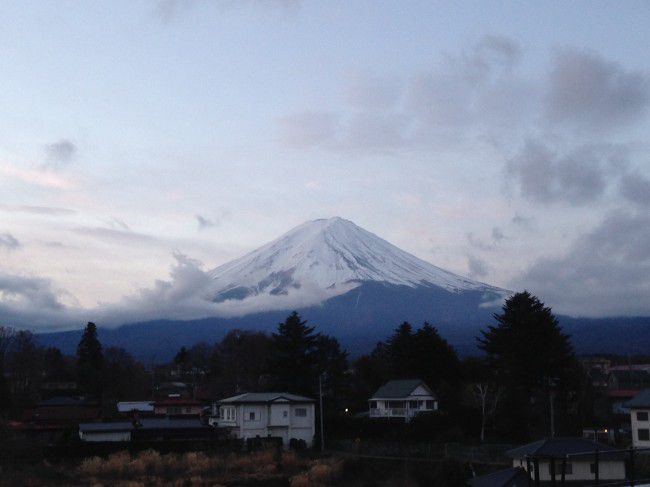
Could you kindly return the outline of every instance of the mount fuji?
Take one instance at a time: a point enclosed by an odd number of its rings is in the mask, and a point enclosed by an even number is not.
[[[100,328],[99,336],[105,346],[120,346],[140,357],[163,359],[173,356],[180,346],[189,346],[197,342],[218,340],[233,328],[272,331],[291,311],[296,310],[321,332],[335,336],[350,350],[365,351],[388,336],[400,322],[408,321],[418,326],[427,320],[438,328],[443,336],[462,349],[472,350],[478,330],[491,323],[493,315],[510,291],[469,279],[435,266],[404,251],[347,220],[336,217],[307,222],[244,256],[207,272],[205,278],[207,284],[196,291],[210,318],[190,320],[159,320],[128,324],[112,329]],[[41,334],[41,342],[59,347],[66,352],[74,352],[81,331]]]
[[[481,293],[487,302],[507,296],[508,291],[462,277],[435,266],[404,251],[349,221],[338,217],[307,222],[291,230],[279,238],[240,258],[210,271],[211,284],[205,297],[216,303],[242,301],[267,303],[268,307],[284,306],[288,303],[300,305],[312,305],[349,292],[367,283],[379,283],[389,286],[403,286],[411,289],[424,288],[434,288],[454,294],[469,292]]]

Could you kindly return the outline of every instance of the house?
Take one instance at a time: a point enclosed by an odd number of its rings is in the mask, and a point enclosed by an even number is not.
[[[120,416],[127,417],[145,417],[154,415],[155,410],[153,401],[119,401],[116,405],[117,411]]]
[[[66,431],[76,427],[79,422],[88,422],[101,421],[101,409],[99,404],[80,397],[54,397],[39,402],[32,408],[24,411],[21,421],[12,423],[12,429],[18,430],[34,438],[50,443],[56,442]]]
[[[530,480],[526,471],[520,467],[515,467],[480,476],[475,477],[467,481],[467,485],[471,487],[528,487]]]
[[[369,414],[370,418],[399,418],[409,421],[416,415],[423,412],[430,412],[438,410],[438,400],[436,395],[432,391],[423,381],[415,379],[416,380],[393,380],[389,381],[379,388],[369,400]]]
[[[189,440],[211,438],[215,436],[214,430],[198,419],[149,418],[135,421],[125,421],[102,423],[79,423],[79,437],[82,441],[91,442],[115,442],[148,441]]]
[[[632,366],[623,368],[612,367],[609,374],[607,395],[612,405],[612,412],[616,414],[623,414],[627,415],[630,411],[626,408],[625,403],[637,395],[642,390],[650,386],[650,373],[643,369]]]
[[[566,482],[595,480],[597,471],[599,480],[625,480],[625,454],[607,445],[583,438],[551,438],[530,443],[508,451],[506,455],[513,459],[513,467],[519,467],[531,472],[533,478],[539,476],[539,480],[543,482],[561,479],[563,469]]]
[[[154,402],[154,414],[157,416],[182,416],[184,417],[193,416],[197,417],[202,415],[203,409],[203,404],[193,399],[172,398],[170,399],[165,399]]]
[[[630,411],[632,438],[632,443],[635,448],[645,448],[650,447],[650,389],[645,389],[640,392],[632,399],[625,404]]]
[[[309,398],[288,393],[276,392],[267,393],[245,393],[218,401],[215,405],[217,417],[210,422],[220,428],[227,428],[232,436],[242,439],[261,437],[278,437],[282,438],[283,445],[288,445],[291,439],[302,440],[311,447],[315,433],[315,401]]]

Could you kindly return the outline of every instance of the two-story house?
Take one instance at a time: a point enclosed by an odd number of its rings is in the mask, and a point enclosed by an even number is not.
[[[631,422],[631,427],[633,446],[636,448],[645,448],[650,447],[650,389],[645,389],[640,392],[632,399],[624,405],[630,410]]]
[[[214,406],[216,419],[210,422],[221,428],[228,428],[233,436],[243,439],[259,437],[281,437],[284,445],[288,445],[291,439],[304,440],[308,447],[312,445],[315,432],[315,401],[309,398],[287,393],[269,392],[267,393],[246,393],[224,399],[216,402]]]
[[[416,415],[423,412],[430,412],[437,411],[438,407],[438,399],[434,392],[421,380],[415,379],[413,380],[393,380],[389,381],[379,388],[369,400],[369,414],[370,418],[399,418],[409,421]]]

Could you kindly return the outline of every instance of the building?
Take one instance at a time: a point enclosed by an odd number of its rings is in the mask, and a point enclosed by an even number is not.
[[[650,386],[650,374],[642,368],[635,368],[635,366],[627,366],[622,368],[616,367],[612,367],[609,374],[607,395],[612,405],[612,413],[628,415],[630,413],[625,404],[637,395],[641,391]]]
[[[154,414],[157,416],[168,416],[172,417],[176,416],[189,417],[193,416],[198,417],[202,415],[203,409],[202,403],[192,399],[170,398],[172,399],[165,399],[154,402]]]
[[[218,401],[215,405],[215,418],[210,422],[221,428],[227,428],[232,436],[243,439],[262,437],[281,437],[284,445],[288,445],[291,439],[303,440],[307,446],[312,446],[315,433],[315,401],[309,398],[288,393],[270,392],[268,393],[248,393],[242,394]]]
[[[645,389],[640,392],[632,399],[626,403],[626,407],[629,408],[630,412],[632,439],[633,446],[636,448],[645,448],[650,447],[650,389]]]
[[[91,442],[116,442],[184,440],[202,439],[214,437],[214,430],[197,419],[148,418],[136,421],[125,421],[102,423],[79,423],[79,437],[82,441]]]
[[[127,417],[142,417],[153,416],[155,412],[154,403],[153,401],[121,401],[116,404],[117,411],[120,416]]]
[[[432,412],[438,410],[438,400],[436,395],[423,381],[415,379],[416,380],[392,380],[386,383],[377,390],[369,400],[369,414],[370,418],[399,418],[409,422],[416,415],[423,412]]]
[[[475,477],[467,481],[467,485],[471,487],[529,487],[530,478],[524,469],[519,467],[502,470],[484,475]]]
[[[599,480],[625,480],[625,454],[605,444],[582,438],[551,438],[530,443],[508,451],[506,455],[513,459],[513,467],[519,467],[531,472],[531,477],[535,478],[539,475],[539,480],[543,482],[561,479],[563,470],[566,482],[595,480],[597,471]]]

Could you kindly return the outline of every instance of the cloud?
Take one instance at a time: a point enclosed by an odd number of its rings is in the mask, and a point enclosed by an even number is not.
[[[27,169],[23,169],[10,164],[0,164],[0,173],[8,177],[33,185],[57,189],[68,189],[73,186],[72,182],[66,178],[49,172]]]
[[[123,244],[136,243],[150,243],[157,242],[160,240],[154,236],[122,229],[99,227],[78,227],[71,230],[75,233],[79,235],[91,237],[104,241],[112,241]]]
[[[65,139],[62,139],[57,142],[45,145],[44,149],[46,157],[46,161],[45,168],[58,169],[72,161],[77,151],[77,148],[75,144],[69,140]]]
[[[487,264],[484,260],[477,256],[473,255],[467,255],[468,268],[470,277],[479,278],[485,277],[488,273],[488,268]]]
[[[114,229],[126,231],[130,231],[130,227],[121,219],[116,217],[114,217],[110,219],[108,223],[111,228]]]
[[[647,213],[633,214],[619,211],[611,214],[593,230],[578,238],[564,256],[539,258],[529,269],[511,283],[516,288],[530,290],[562,313],[591,316],[644,315],[650,314],[650,234],[650,217]]]
[[[0,233],[0,248],[4,248],[10,250],[14,250],[20,247],[20,243],[14,236],[9,233]]]
[[[539,203],[549,203],[561,201],[576,205],[582,205],[596,200],[604,194],[610,179],[620,173],[626,164],[627,155],[625,147],[605,144],[593,145],[583,145],[566,154],[559,154],[540,141],[528,140],[518,154],[507,163],[508,172],[514,177],[514,182],[522,196]]]
[[[533,228],[535,224],[535,218],[526,216],[516,213],[511,219],[511,223],[516,226],[522,228],[529,230]]]
[[[76,213],[76,211],[71,209],[54,207],[36,206],[4,206],[0,205],[0,211],[11,212],[26,213],[38,215],[51,216],[64,216],[71,215]]]
[[[200,230],[212,227],[216,226],[214,222],[206,218],[201,215],[197,214],[196,217],[199,229]]]
[[[356,72],[349,76],[342,87],[343,108],[338,110],[310,110],[298,111],[279,119],[280,140],[286,145],[298,149],[314,148],[355,154],[385,152],[403,149],[417,149],[456,144],[470,135],[494,131],[496,127],[518,127],[531,97],[528,88],[514,73],[520,57],[520,49],[516,42],[501,36],[486,36],[468,50],[455,55],[444,56],[438,67],[413,74],[402,80],[385,78]]]
[[[546,115],[551,122],[560,123],[568,123],[587,129],[611,129],[617,126],[623,126],[639,120],[645,114],[650,98],[650,80],[644,73],[626,71],[620,64],[608,61],[595,53],[566,49],[555,52],[548,82],[548,90],[546,96]]]
[[[497,243],[498,243],[505,239],[506,237],[502,230],[498,227],[494,227],[492,230],[492,238],[496,244]]]
[[[650,207],[650,180],[639,174],[628,174],[622,178],[620,185],[620,192],[623,197],[629,201],[643,207]]]

